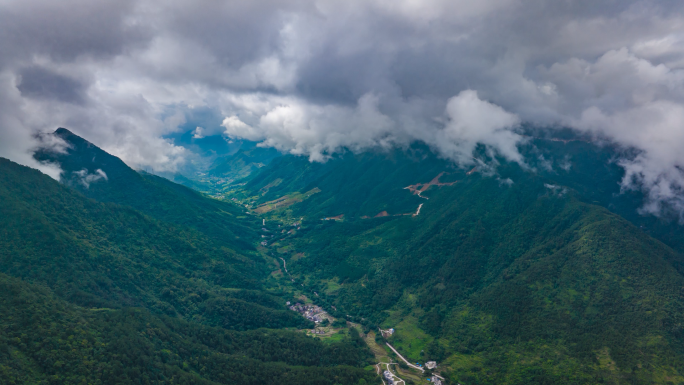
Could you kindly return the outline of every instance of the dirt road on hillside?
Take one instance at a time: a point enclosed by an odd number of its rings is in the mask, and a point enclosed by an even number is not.
[[[410,367],[414,368],[421,371],[421,372],[425,372],[423,368],[412,364],[408,361],[391,345],[387,342],[386,341],[386,345],[401,359]]]

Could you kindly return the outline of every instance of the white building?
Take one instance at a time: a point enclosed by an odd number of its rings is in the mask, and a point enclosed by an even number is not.
[[[389,385],[393,385],[394,383],[393,376],[389,370],[385,370],[383,374],[385,379],[388,383]]]

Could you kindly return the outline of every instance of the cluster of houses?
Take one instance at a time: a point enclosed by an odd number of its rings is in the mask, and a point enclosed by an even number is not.
[[[385,370],[383,373],[383,376],[387,382],[388,385],[394,385],[394,377],[389,370]]]
[[[287,229],[282,229],[280,233],[285,233],[290,234],[294,233],[296,227],[296,231],[301,229],[300,224],[300,222],[295,222],[290,226],[294,227],[294,228],[288,231]],[[268,246],[268,239],[270,238],[274,238],[274,236],[272,233],[270,236],[266,234],[261,234],[262,241],[259,243],[263,246]],[[262,231],[267,233],[272,231],[264,227],[262,227]],[[263,219],[262,222],[262,226],[265,226],[265,219]],[[282,227],[278,224],[278,228]],[[267,239],[262,239],[265,238]]]
[[[394,385],[395,383],[395,377],[393,375],[389,370],[385,370],[383,373],[383,377],[384,379],[387,383],[387,385]],[[434,375],[430,377],[432,378],[428,378],[427,381],[430,382],[435,385],[443,385],[443,379],[436,375]],[[425,366],[431,369],[432,368],[436,367],[436,363],[433,361],[428,362],[433,364],[430,368],[428,364],[427,362]],[[402,382],[400,381],[396,381],[397,382]]]
[[[290,306],[291,310],[298,312],[308,319],[316,323],[323,321],[323,317],[321,317],[321,313],[325,313],[321,307],[314,305],[308,305],[297,303]]]

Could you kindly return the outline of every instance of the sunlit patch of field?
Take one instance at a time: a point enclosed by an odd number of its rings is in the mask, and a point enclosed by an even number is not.
[[[274,278],[279,278],[283,277],[283,273],[281,269],[277,269],[279,270],[272,271],[271,274]]]
[[[380,346],[375,340],[376,333],[374,331],[370,331],[364,338],[364,340],[367,344],[375,356],[377,360],[382,362],[381,358],[385,358],[387,360],[383,362],[388,362],[387,352],[384,347]]]
[[[390,343],[408,360],[413,363],[418,362],[423,363],[424,359],[420,354],[434,338],[423,331],[419,326],[419,316],[415,311],[407,315],[401,315],[401,312],[391,312],[389,317],[383,324],[383,328],[395,328],[395,333],[390,339]]]
[[[408,380],[407,383],[411,383],[412,380],[415,384],[426,382],[425,376],[423,375],[415,369],[403,369],[398,365],[392,365],[392,369],[395,371],[397,375],[403,379]]]
[[[276,250],[279,254],[283,254],[288,253],[293,250],[293,246],[289,244],[281,247],[280,247]]]
[[[286,195],[272,201],[267,202],[262,204],[257,207],[254,211],[259,214],[263,214],[272,211],[286,208],[292,205],[303,201],[307,199],[311,196],[321,191],[319,188],[315,188],[304,193],[300,193],[298,192]]]
[[[326,282],[327,286],[327,287],[325,291],[328,295],[338,290],[342,287],[338,282],[338,278],[333,278],[335,279],[331,279]]]
[[[331,343],[334,342],[338,342],[343,340],[348,336],[348,332],[344,329],[332,329],[330,334],[326,334],[326,337],[322,339],[325,342]]]

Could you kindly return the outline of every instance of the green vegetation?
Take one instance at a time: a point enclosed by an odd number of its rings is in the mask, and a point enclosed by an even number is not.
[[[304,216],[303,228],[295,236],[281,236],[276,242],[302,291],[318,292],[318,297],[310,297],[334,316],[360,322],[368,329],[395,327],[397,333],[388,340],[408,358],[420,362],[435,360],[440,363],[439,372],[450,380],[464,384],[680,383],[684,372],[682,255],[622,218],[592,202],[599,196],[613,195],[613,189],[590,193],[588,176],[581,190],[562,184],[563,175],[543,172],[534,174],[515,165],[502,162],[495,177],[452,170],[429,157],[413,170],[408,166],[411,156],[349,155],[322,165],[300,165],[298,160],[283,156],[248,179],[243,194],[252,195],[277,177],[279,184],[269,188],[263,199],[319,186],[321,193],[290,207],[295,216]],[[361,218],[402,200],[395,198],[399,192],[423,205],[419,216]],[[420,199],[402,188],[415,183],[425,183],[444,170],[459,181],[451,186],[430,187]],[[345,222],[320,221],[321,216],[345,213]],[[599,185],[620,175],[604,173]],[[359,184],[364,184],[368,191],[359,195]],[[393,166],[402,174],[388,172]]]
[[[385,210],[391,215],[411,213],[425,200],[407,192],[404,187],[420,182],[428,182],[440,172],[447,169],[455,175],[449,175],[443,179],[454,178],[465,173],[451,167],[446,161],[437,159],[433,156],[424,157],[422,153],[407,157],[398,150],[389,155],[377,154],[346,155],[329,161],[324,164],[308,162],[306,158],[301,157],[285,156],[274,159],[272,163],[247,178],[244,188],[248,196],[258,196],[258,204],[274,200],[295,192],[308,192],[315,188],[322,191],[308,198],[306,203],[292,206],[292,217],[306,216],[312,220],[338,216],[344,214],[345,220],[367,216],[373,217]],[[416,153],[423,148],[415,148]]]
[[[109,202],[131,207],[147,215],[165,222],[197,230],[205,235],[213,242],[237,251],[250,251],[255,248],[252,240],[255,236],[256,219],[249,217],[238,219],[245,211],[239,207],[226,202],[206,198],[197,192],[163,178],[143,172],[139,173],[129,167],[119,159],[105,152],[84,139],[61,127],[54,134],[69,144],[70,148],[64,153],[43,151],[36,153],[35,157],[40,160],[53,162],[59,164],[63,170],[61,178],[62,182],[91,198],[104,202]]]
[[[361,369],[369,364],[370,352],[362,341],[351,336],[324,344],[299,332],[261,328],[311,327],[313,323],[284,308],[287,294],[264,286],[269,271],[265,260],[259,255],[221,239],[217,241],[199,228],[160,221],[126,206],[92,200],[36,171],[0,158],[0,336],[0,376],[4,383],[104,384],[123,383],[251,384],[272,381],[289,384],[300,384],[302,379],[319,384],[356,384],[362,379],[371,382],[376,375]]]
[[[383,323],[396,329],[396,331],[388,340],[406,359],[412,362],[425,362],[427,357],[424,352],[429,344],[435,339],[423,331],[419,326],[418,320],[414,314],[408,314],[393,322],[391,317]],[[421,312],[419,308],[413,312]],[[446,357],[441,357],[440,361]]]
[[[286,208],[296,203],[302,202],[321,190],[317,188],[314,188],[304,193],[292,193],[274,200],[270,201],[260,204],[255,210],[256,213],[261,214],[266,213],[270,211]]]
[[[0,376],[5,384],[43,383],[58,384],[88,383],[93,384],[132,383],[160,384],[167,383],[192,384],[250,384],[274,381],[285,384],[300,384],[304,381],[316,384],[356,384],[362,379],[370,383],[376,375],[360,369],[367,364],[367,352],[361,348],[358,341],[348,339],[330,344],[325,344],[298,333],[262,329],[249,332],[237,332],[203,326],[164,316],[156,316],[143,309],[101,310],[83,308],[69,304],[55,297],[46,289],[0,274],[0,331]]]
[[[47,285],[61,297],[82,306],[117,308],[127,306],[141,306],[163,314],[205,318],[211,323],[239,329],[261,327],[266,324],[245,323],[239,319],[264,319],[276,326],[302,326],[302,319],[283,309],[283,300],[264,293],[228,291],[223,288],[260,289],[263,277],[268,274],[262,260],[252,259],[224,247],[217,246],[199,232],[168,225],[121,206],[101,203],[85,198],[77,192],[61,185],[37,171],[22,167],[3,159],[0,163],[0,270],[13,276]],[[245,300],[256,302],[252,307]],[[225,303],[234,305],[229,310]],[[222,322],[214,321],[220,317]]]
[[[73,145],[66,154],[38,153],[37,158],[61,163],[65,187],[37,172],[0,159],[0,312],[0,347],[0,374],[14,382],[254,383],[258,382],[344,384],[378,383],[372,364],[399,360],[384,342],[389,342],[411,362],[438,361],[437,372],[453,384],[684,384],[684,233],[676,222],[636,215],[642,197],[636,192],[619,193],[620,168],[607,161],[617,149],[595,147],[583,141],[532,140],[520,149],[530,161],[526,168],[499,160],[497,167],[459,170],[419,145],[386,153],[346,154],[322,164],[254,149],[229,158],[211,174],[228,178],[249,175],[231,188],[229,195],[255,211],[208,198],[163,179],[133,170],[84,140],[62,129],[56,133]],[[315,337],[283,328],[311,329],[313,324],[284,306],[295,298],[321,306],[336,319]],[[407,383],[426,381],[414,370],[400,363],[392,366]],[[380,337],[378,329],[395,328],[393,336]],[[439,175],[439,185],[425,187]]]
[[[209,170],[209,175],[228,177],[232,179],[239,179],[248,176],[255,171],[269,163],[280,155],[277,150],[270,148],[265,148],[245,146],[247,148],[241,149],[236,153],[225,157]]]

